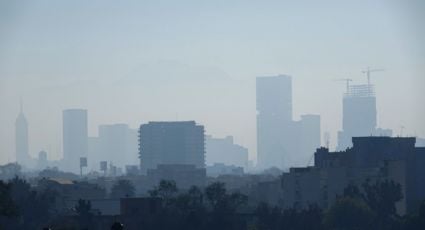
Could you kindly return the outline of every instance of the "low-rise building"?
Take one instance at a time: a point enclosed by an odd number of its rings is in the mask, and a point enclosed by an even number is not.
[[[206,171],[207,175],[212,177],[216,177],[220,175],[243,175],[244,173],[244,168],[242,167],[237,166],[233,165],[226,165],[222,163],[214,163],[213,165],[209,166],[206,167]]]
[[[234,143],[233,136],[228,136],[224,138],[217,138],[207,135],[205,139],[206,141],[206,162],[207,166],[214,166],[215,164],[232,165],[239,167],[248,168],[248,149],[240,145]]]

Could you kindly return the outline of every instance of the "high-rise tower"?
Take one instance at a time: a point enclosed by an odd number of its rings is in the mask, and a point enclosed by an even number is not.
[[[87,110],[79,109],[69,109],[63,111],[63,148],[64,158],[63,156],[64,163],[63,165],[65,170],[75,172],[79,172],[79,167],[80,157],[87,157],[88,147],[88,143]]]
[[[29,158],[28,149],[28,123],[24,115],[22,101],[20,104],[20,112],[16,120],[15,125],[15,143],[16,159],[17,163],[21,164],[22,165],[27,165],[30,157]]]
[[[338,134],[338,143],[337,150],[343,150],[351,145],[351,138],[361,136],[369,136],[374,134],[376,129],[377,123],[376,96],[375,98],[374,86],[370,84],[363,85],[353,85],[349,86],[348,90],[345,94],[343,100],[343,128]]]
[[[257,98],[257,154],[258,166],[263,169],[273,167],[284,169],[292,167],[302,167],[308,164],[315,149],[320,147],[320,116],[310,114],[302,115],[300,120],[293,120],[292,107],[292,80],[290,76],[284,75],[267,77],[258,77],[256,82]]]
[[[292,81],[290,76],[284,75],[277,75],[279,76],[257,77],[256,82],[256,97],[257,119],[257,145],[258,167],[263,168],[275,167],[284,168],[285,156],[289,153],[288,149],[291,135],[291,130],[293,129],[292,114]]]

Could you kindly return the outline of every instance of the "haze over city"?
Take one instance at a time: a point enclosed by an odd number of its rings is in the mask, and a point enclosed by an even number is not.
[[[276,230],[280,229],[303,230],[424,230],[425,223],[425,1],[384,0],[258,1],[227,0],[207,1],[134,0],[12,1],[0,0],[0,229],[17,230],[35,229],[52,230],[79,229],[102,230]]]
[[[248,147],[251,160],[256,160],[256,136],[255,77],[285,74],[292,75],[294,119],[305,113],[321,115],[321,132],[330,132],[331,148],[335,147],[342,120],[342,98],[346,85],[333,79],[352,78],[354,84],[364,84],[367,78],[361,71],[368,67],[385,69],[385,71],[373,73],[371,80],[375,86],[377,98],[378,127],[392,128],[395,135],[425,136],[425,108],[420,104],[425,96],[423,89],[425,82],[425,48],[424,3],[420,1],[334,1],[308,2],[272,1],[265,3],[250,1],[216,1],[212,2],[184,1],[126,1],[118,3],[114,1],[1,1],[0,6],[0,150],[0,163],[14,162],[14,123],[19,111],[20,97],[29,126],[29,154],[35,157],[40,150],[46,150],[52,160],[62,158],[62,110],[70,108],[83,108],[88,110],[89,137],[97,135],[97,126],[101,124],[128,123],[133,129],[149,121],[172,120],[194,120],[205,126],[205,133],[220,137],[233,135],[236,143]]]

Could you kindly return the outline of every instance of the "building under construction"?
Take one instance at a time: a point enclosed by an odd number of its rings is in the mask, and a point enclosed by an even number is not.
[[[344,94],[343,101],[343,118],[342,131],[338,132],[338,144],[337,149],[342,150],[351,146],[351,137],[362,136],[369,136],[375,133],[377,122],[376,100],[374,86],[369,84],[364,84],[362,85],[352,85],[347,88],[347,92]]]

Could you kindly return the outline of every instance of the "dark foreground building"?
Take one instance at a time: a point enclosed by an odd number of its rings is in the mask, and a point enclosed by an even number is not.
[[[367,180],[375,181],[378,180],[391,180],[399,183],[402,187],[403,199],[397,203],[397,213],[402,214],[414,212],[418,207],[421,200],[425,199],[425,153],[425,147],[415,147],[415,138],[411,137],[356,137],[352,138],[353,146],[345,151],[335,152],[331,152],[326,148],[318,148],[315,154],[315,166],[303,168],[291,168],[289,173],[282,174],[282,185],[283,193],[282,198],[284,206],[289,207],[294,206],[305,207],[312,203],[316,203],[323,208],[328,208],[349,184],[359,186]]]

